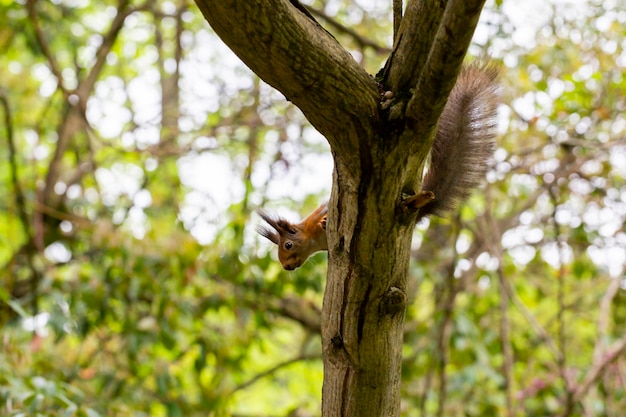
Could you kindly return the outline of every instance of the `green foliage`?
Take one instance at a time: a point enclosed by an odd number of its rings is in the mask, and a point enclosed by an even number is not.
[[[211,416],[318,415],[323,373],[319,327],[327,255],[320,253],[295,272],[282,271],[272,244],[256,236],[254,208],[261,206],[293,218],[313,210],[328,194],[332,165],[326,143],[281,96],[253,76],[212,34],[193,5],[185,2],[4,2],[0,7],[0,95],[2,99],[0,186],[0,279],[0,414],[12,416]],[[511,2],[495,2],[484,15],[473,50],[501,61],[503,86],[502,133],[488,182],[451,220],[434,219],[416,227],[405,336],[403,378],[403,416],[566,415],[618,415],[626,406],[626,391],[621,377],[626,351],[625,234],[626,157],[624,15],[616,2],[590,2],[584,5],[542,3],[540,17],[529,26]],[[389,52],[389,3],[311,1],[330,21],[319,20],[375,75]],[[354,33],[342,33],[330,20],[352,27]],[[126,16],[117,28],[116,16]]]

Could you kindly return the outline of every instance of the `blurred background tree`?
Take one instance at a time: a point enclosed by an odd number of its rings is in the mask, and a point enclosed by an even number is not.
[[[322,370],[319,325],[325,266],[324,255],[317,255],[296,272],[283,272],[270,243],[255,235],[254,208],[263,206],[293,219],[317,206],[329,193],[332,163],[325,140],[307,124],[300,112],[246,69],[213,34],[191,1],[140,1],[0,1],[0,92],[1,136],[0,273],[0,409],[2,415],[51,416],[256,416],[319,415]],[[504,89],[499,144],[486,184],[452,219],[427,221],[416,228],[410,276],[412,297],[407,314],[403,376],[403,416],[559,415],[564,416],[619,416],[626,407],[626,78],[626,4],[622,1],[507,1],[487,4],[470,53],[501,62]],[[315,1],[306,2],[314,16],[374,75],[383,64],[391,45],[391,1]]]

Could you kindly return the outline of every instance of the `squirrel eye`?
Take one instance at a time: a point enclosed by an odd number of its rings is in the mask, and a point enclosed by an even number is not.
[[[294,244],[290,241],[287,241],[284,245],[285,249],[288,250],[292,249],[293,245]]]

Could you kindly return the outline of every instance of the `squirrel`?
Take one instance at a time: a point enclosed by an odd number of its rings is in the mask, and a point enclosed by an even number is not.
[[[418,207],[417,222],[429,215],[441,216],[452,210],[461,202],[466,199],[483,178],[487,170],[487,162],[494,152],[498,97],[497,70],[490,65],[470,64],[462,67],[438,123],[436,135],[431,149],[428,169],[423,179],[422,192],[416,195],[417,201],[413,204]],[[298,224],[291,223],[281,218],[274,217],[262,210],[258,211],[259,215],[270,227],[260,226],[257,231],[263,236],[278,245],[278,257],[284,269],[293,270],[299,267],[315,252],[328,250],[326,232],[327,206],[325,202]]]

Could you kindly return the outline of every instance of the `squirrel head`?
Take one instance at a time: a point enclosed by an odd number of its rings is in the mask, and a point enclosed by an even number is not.
[[[325,203],[317,209],[298,224],[291,223],[284,219],[279,217],[274,217],[263,211],[258,211],[259,216],[271,227],[262,226],[257,229],[259,233],[277,245],[278,245],[278,257],[284,269],[289,270],[293,270],[299,267],[314,253],[321,250],[327,250],[326,229],[326,217],[327,207]]]

